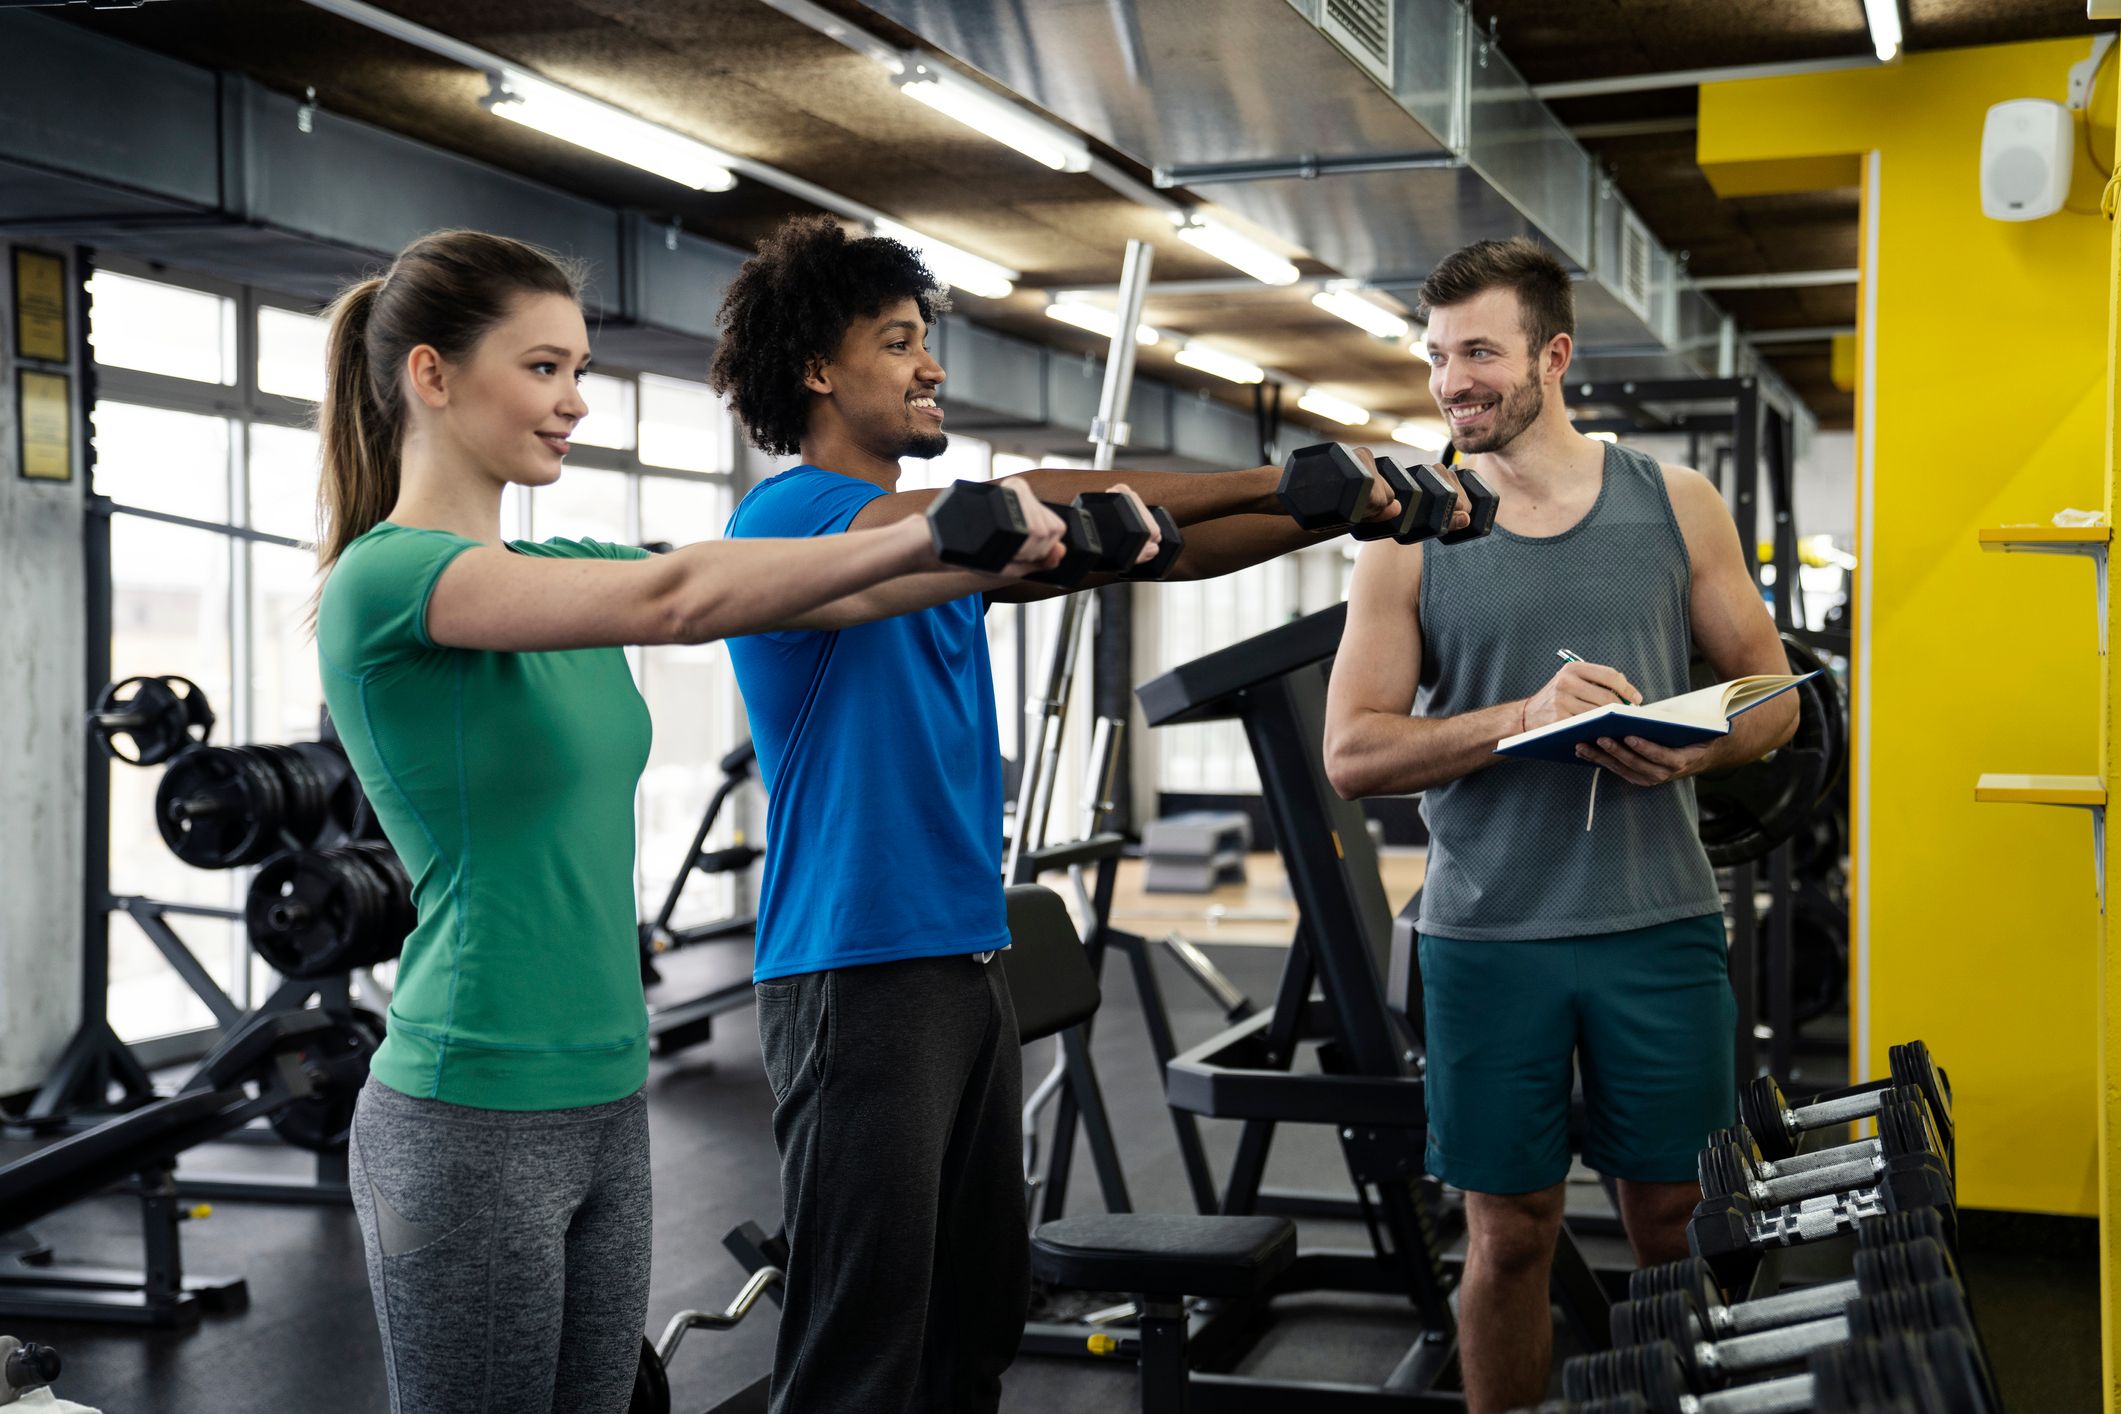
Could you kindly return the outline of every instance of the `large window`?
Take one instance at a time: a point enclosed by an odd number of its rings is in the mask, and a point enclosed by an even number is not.
[[[322,700],[308,614],[313,593],[319,444],[312,418],[324,381],[325,323],[315,310],[235,285],[120,267],[94,275],[91,342],[98,364],[99,401],[93,411],[97,492],[112,499],[113,675],[179,673],[201,684],[219,716],[215,744],[315,739]],[[718,537],[732,506],[733,425],[718,399],[700,382],[599,370],[584,382],[589,408],[567,470],[554,485],[503,497],[504,535],[591,538],[627,545]],[[715,762],[745,734],[725,649],[718,645],[633,650],[628,656],[654,717],[655,744],[637,802],[641,844],[636,878],[644,911],[659,905],[719,775]],[[110,775],[111,885],[114,893],[210,907],[240,908],[250,871],[195,871],[168,852],[154,823],[154,797],[162,772],[117,766]],[[110,1016],[120,1035],[131,1041],[208,1025],[209,1012],[122,912],[112,918]],[[193,914],[170,920],[212,977],[240,1003],[260,1000],[273,979],[250,955],[239,925]],[[734,883],[720,876],[694,882],[676,922],[700,922],[736,907]],[[712,845],[730,843],[740,824],[730,811]]]

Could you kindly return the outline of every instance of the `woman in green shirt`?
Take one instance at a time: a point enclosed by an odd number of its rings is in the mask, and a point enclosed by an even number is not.
[[[504,542],[499,530],[502,489],[553,483],[585,407],[576,384],[590,360],[576,272],[543,251],[499,236],[452,230],[415,241],[384,275],[346,290],[331,311],[323,438],[318,646],[326,701],[382,826],[411,876],[419,921],[404,948],[384,1040],[356,1109],[350,1165],[395,1414],[615,1414],[628,1406],[648,1296],[650,1212],[644,1085],[648,1052],[636,953],[633,798],[649,747],[649,717],[618,645],[691,642],[785,628],[837,628],[878,616],[867,590],[894,576],[938,569],[922,521],[807,540],[710,541],[661,556],[594,541]],[[1010,572],[1025,573],[1057,560],[1060,521],[1018,489],[1032,535]]]

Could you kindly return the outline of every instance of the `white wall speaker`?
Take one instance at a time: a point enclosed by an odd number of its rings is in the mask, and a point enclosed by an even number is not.
[[[2016,99],[1989,107],[1984,125],[1980,164],[1982,210],[1990,219],[2029,222],[2061,211],[2071,183],[2074,132],[2071,114],[2063,104],[2041,99]]]

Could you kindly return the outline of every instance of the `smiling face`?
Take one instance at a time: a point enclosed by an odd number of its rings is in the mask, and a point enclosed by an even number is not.
[[[812,392],[830,398],[836,416],[859,445],[881,459],[938,457],[948,446],[938,392],[946,374],[926,348],[928,327],[915,300],[907,299],[888,305],[874,316],[858,316],[843,335],[837,352],[806,381]]]
[[[434,414],[434,430],[447,442],[455,460],[500,483],[540,486],[557,480],[575,427],[588,412],[577,383],[590,364],[586,327],[578,304],[555,293],[518,296],[507,317],[487,332],[462,363],[446,364],[427,345],[415,349],[407,361],[419,400]]]
[[[1461,303],[1433,309],[1425,340],[1431,366],[1429,389],[1445,418],[1458,451],[1468,454],[1502,451],[1536,421],[1545,404],[1547,382],[1557,382],[1567,365],[1568,335],[1557,335],[1541,350],[1532,350],[1518,295],[1506,286],[1484,290]]]

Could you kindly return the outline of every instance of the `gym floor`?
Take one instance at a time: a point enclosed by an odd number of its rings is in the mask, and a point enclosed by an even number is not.
[[[7,1321],[8,1333],[56,1345],[67,1364],[56,1393],[119,1414],[384,1414],[377,1344],[358,1235],[350,1210],[230,1203],[184,1230],[187,1270],[247,1276],[251,1308],[181,1335]],[[656,1189],[652,1330],[683,1306],[720,1309],[741,1283],[742,1272],[721,1247],[722,1234],[746,1218],[777,1225],[778,1188],[770,1109],[750,1011],[723,1016],[710,1043],[652,1067],[649,1083]],[[2011,1410],[2050,1414],[2098,1407],[2097,1249],[2091,1225],[1973,1213],[1964,1217],[1967,1284]],[[1131,980],[1113,965],[1094,1045],[1137,1209],[1189,1210],[1171,1129],[1156,1086],[1115,1081],[1148,1076],[1152,1061]],[[1289,1378],[1379,1381],[1393,1368],[1409,1338],[1404,1303],[1340,1295],[1278,1302],[1276,1326],[1240,1370]],[[737,1331],[691,1333],[672,1365],[676,1409],[698,1414],[769,1367],[777,1309],[765,1302]],[[1014,1414],[1125,1410],[1134,1402],[1131,1367],[1027,1357],[1009,1375],[1002,1409]],[[140,1261],[137,1203],[112,1196],[86,1201],[37,1225],[63,1261],[123,1265]],[[1346,1179],[1330,1129],[1281,1128],[1267,1176],[1273,1186],[1340,1190]],[[678,998],[742,975],[749,949],[711,946],[669,959],[663,998]],[[1283,950],[1258,943],[1205,943],[1214,959],[1255,1001],[1271,998]],[[301,1174],[305,1158],[271,1146],[222,1146],[198,1152],[186,1172]],[[1220,1014],[1174,967],[1159,963],[1181,1047],[1218,1030]],[[1261,912],[1288,905],[1272,856],[1254,856],[1252,885],[1221,901]],[[1123,890],[1115,922],[1146,909],[1197,910],[1217,900],[1167,895],[1128,898]],[[1358,1245],[1360,1232],[1344,1224],[1305,1222],[1306,1245]],[[1211,1161],[1224,1172],[1236,1140],[1234,1125],[1204,1124]],[[1070,1211],[1098,1209],[1095,1184],[1079,1155]],[[1838,1084],[1832,1051],[1806,1054],[1808,1086]],[[1602,1192],[1589,1179],[1571,1184],[1571,1210],[1604,1210]],[[1026,1052],[1027,1089],[1050,1065],[1050,1042]],[[1623,1260],[1616,1241],[1587,1240],[1593,1260]],[[1395,899],[1410,891],[1386,861]],[[0,1144],[0,1162],[24,1151],[22,1144]]]

